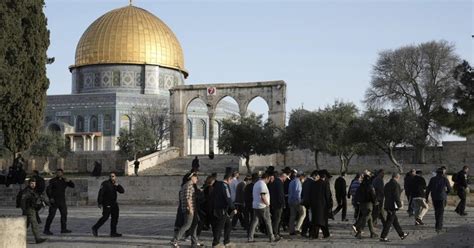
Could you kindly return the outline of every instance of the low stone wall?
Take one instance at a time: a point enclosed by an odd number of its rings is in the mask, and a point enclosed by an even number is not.
[[[26,218],[22,216],[0,216],[0,247],[9,248],[20,248],[28,246],[26,240],[27,235]]]
[[[167,149],[153,153],[143,157],[139,158],[138,160],[140,163],[138,172],[141,172],[151,167],[165,163],[170,160],[178,158],[179,156],[180,149],[176,147],[169,147]],[[127,160],[126,165],[125,171],[125,175],[134,175],[134,160],[130,161]]]

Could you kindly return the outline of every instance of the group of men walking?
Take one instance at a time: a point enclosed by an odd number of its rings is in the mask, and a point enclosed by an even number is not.
[[[68,214],[66,200],[66,189],[75,187],[74,183],[64,177],[64,173],[62,169],[57,169],[55,177],[49,180],[49,184],[45,188],[45,180],[39,175],[38,171],[33,171],[33,176],[29,179],[27,187],[19,192],[17,199],[17,204],[22,210],[23,215],[27,216],[27,225],[31,227],[36,243],[41,243],[47,240],[42,238],[38,229],[41,222],[38,212],[43,207],[49,206],[49,211],[43,231],[43,235],[54,235],[51,231],[51,225],[58,209],[61,216],[60,220],[61,232],[62,234],[73,232],[67,228],[67,216]],[[116,231],[119,214],[119,210],[117,202],[117,192],[124,193],[123,187],[119,185],[116,179],[116,173],[111,172],[108,180],[102,182],[98,196],[98,205],[103,211],[102,216],[96,224],[92,228],[92,232],[94,236],[98,236],[98,230],[107,220],[112,215],[110,237],[118,237],[123,236]],[[47,197],[43,196],[44,191]]]
[[[249,242],[255,242],[255,233],[259,231],[267,235],[269,242],[277,242],[282,238],[281,229],[288,230],[290,236],[297,235],[315,239],[322,233],[322,238],[331,237],[328,221],[342,210],[341,220],[347,223],[347,199],[351,199],[355,210],[352,228],[356,238],[361,239],[364,228],[368,226],[371,238],[378,238],[382,242],[389,242],[387,237],[392,225],[402,240],[410,234],[402,230],[397,215],[399,210],[404,208],[401,196],[402,190],[408,191],[407,196],[415,225],[424,225],[423,219],[429,208],[429,195],[431,195],[436,217],[435,231],[440,232],[442,228],[443,212],[446,204],[447,194],[452,190],[445,173],[445,168],[439,168],[427,184],[421,171],[409,171],[411,177],[403,190],[400,185],[401,174],[393,172],[388,183],[384,182],[385,170],[380,170],[374,175],[368,171],[359,174],[347,185],[344,174],[337,178],[334,184],[337,206],[334,210],[330,181],[331,176],[326,170],[314,171],[309,175],[287,168],[277,173],[272,166],[263,173],[250,175],[240,182],[238,173],[227,173],[220,182],[215,174],[208,177],[202,188],[197,186],[197,175],[195,170],[184,177],[180,195],[180,204],[175,225],[175,234],[171,244],[178,248],[180,239],[190,234],[193,247],[201,246],[198,237],[202,230],[206,230],[206,225],[210,225],[213,233],[213,246],[229,245],[231,234],[238,220],[247,232]],[[456,211],[461,215],[465,215],[465,192],[467,185],[467,174],[468,170],[467,166],[456,175],[455,184],[461,199]],[[287,209],[290,210],[286,228],[281,214]],[[374,227],[379,220],[383,226],[379,237]],[[178,221],[183,213],[185,220]],[[224,235],[223,244],[221,241],[222,231]]]

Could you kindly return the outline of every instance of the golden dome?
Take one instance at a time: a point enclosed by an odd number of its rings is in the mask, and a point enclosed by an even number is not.
[[[72,67],[78,67],[87,65],[102,64],[151,64],[181,70],[187,77],[187,73],[184,68],[184,59],[182,49],[177,39],[171,29],[162,21],[154,15],[143,9],[131,5],[113,10],[105,14],[92,23],[83,34],[76,48],[75,63]]]

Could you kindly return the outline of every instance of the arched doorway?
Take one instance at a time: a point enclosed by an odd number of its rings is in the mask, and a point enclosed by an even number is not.
[[[186,127],[188,134],[187,133],[188,141],[188,155],[200,155],[205,154],[209,151],[208,136],[208,120],[207,107],[205,103],[200,99],[196,98],[189,103],[186,111],[187,119],[187,127]]]

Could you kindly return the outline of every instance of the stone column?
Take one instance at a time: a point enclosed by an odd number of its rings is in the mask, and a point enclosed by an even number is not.
[[[83,151],[87,151],[87,140],[86,135],[82,135],[83,141]]]
[[[214,123],[215,113],[213,110],[209,110],[208,112],[209,128],[209,136],[208,134],[209,140],[209,154],[214,153]]]
[[[181,156],[186,156],[187,154],[187,138],[186,117],[186,113],[176,113],[172,115],[171,141],[171,146],[178,147],[180,150]]]
[[[89,137],[91,137],[90,142],[90,150],[93,151],[97,148],[95,147],[94,146],[94,141],[95,135],[93,134]]]
[[[74,151],[74,136],[73,135],[69,135],[68,137],[70,141],[70,150],[73,151]]]

